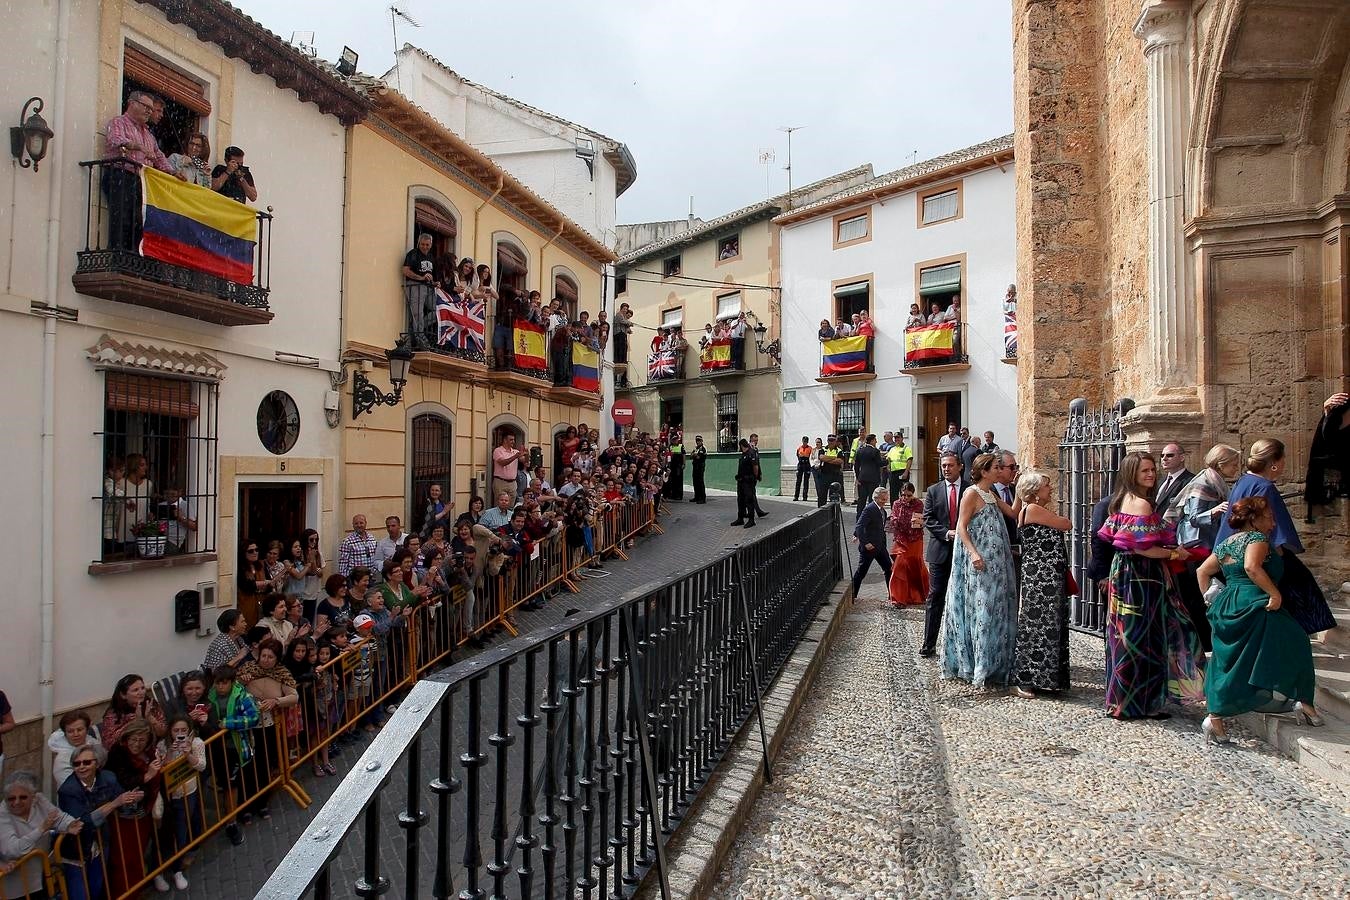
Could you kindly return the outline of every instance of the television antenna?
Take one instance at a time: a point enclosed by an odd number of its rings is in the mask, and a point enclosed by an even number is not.
[[[290,42],[298,51],[311,58],[317,58],[317,51],[315,45],[315,31],[293,31]]]
[[[792,201],[792,135],[795,131],[800,130],[807,126],[781,126],[778,130],[787,134],[787,163],[785,169],[787,173],[788,186],[787,197],[787,206],[791,209]]]
[[[758,163],[765,167],[766,179],[766,196],[772,196],[771,178],[772,170],[772,166],[776,157],[774,149],[771,147],[760,149],[758,155]]]
[[[406,3],[402,6],[393,3],[389,8],[391,16],[391,28],[393,35],[393,43],[394,47],[396,83],[397,88],[401,93],[401,73],[397,64],[397,54],[400,49],[397,34],[397,21],[401,18],[414,28],[421,28],[420,24],[405,7]]]

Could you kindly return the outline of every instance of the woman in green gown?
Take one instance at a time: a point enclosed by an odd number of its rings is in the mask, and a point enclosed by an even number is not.
[[[1284,568],[1280,554],[1272,551],[1267,533],[1274,528],[1274,517],[1265,498],[1249,497],[1234,503],[1227,520],[1234,533],[1219,544],[1196,572],[1201,585],[1205,585],[1221,571],[1227,584],[1209,605],[1208,616],[1213,632],[1213,651],[1206,672],[1205,687],[1209,714],[1201,724],[1207,741],[1229,742],[1222,718],[1273,707],[1282,697],[1295,701],[1295,711],[1306,724],[1323,724],[1313,705],[1315,675],[1312,655],[1307,635],[1287,610],[1281,609],[1282,598],[1277,585]]]

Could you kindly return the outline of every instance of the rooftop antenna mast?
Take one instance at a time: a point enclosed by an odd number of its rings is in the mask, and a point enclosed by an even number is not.
[[[778,130],[787,133],[787,163],[785,168],[787,173],[788,186],[787,197],[787,206],[791,209],[792,201],[792,133],[807,126],[781,126]]]
[[[759,152],[758,159],[758,163],[764,166],[766,175],[766,197],[773,197],[771,182],[772,165],[775,160],[775,150],[771,148],[762,148]]]
[[[397,20],[402,18],[413,27],[420,28],[420,23],[407,11],[395,3],[389,7],[391,18],[391,27],[393,34],[393,40],[395,59],[396,88],[401,92],[401,73],[398,66],[397,54],[399,50],[399,46],[397,34]]]

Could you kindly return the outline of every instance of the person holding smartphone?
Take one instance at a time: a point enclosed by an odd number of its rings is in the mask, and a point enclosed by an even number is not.
[[[244,151],[236,146],[228,146],[224,152],[224,163],[214,167],[211,174],[211,186],[213,190],[241,203],[254,202],[257,198],[256,186],[250,170],[244,163]]]

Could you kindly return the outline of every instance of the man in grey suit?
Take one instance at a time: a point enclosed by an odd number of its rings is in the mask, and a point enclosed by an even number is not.
[[[862,581],[872,562],[876,561],[882,569],[887,585],[891,576],[891,561],[888,551],[885,533],[885,524],[889,511],[889,498],[886,488],[876,487],[872,492],[870,501],[866,503],[857,519],[853,533],[858,542],[859,550],[859,564],[853,576],[853,594],[856,599]],[[871,439],[875,444],[875,435]]]
[[[1167,443],[1160,454],[1159,464],[1162,471],[1158,476],[1158,480],[1154,510],[1158,515],[1163,515],[1175,499],[1196,475],[1186,467],[1184,450],[1177,443]]]
[[[934,656],[945,605],[945,597],[951,572],[952,558],[960,500],[969,484],[962,476],[962,462],[955,453],[943,454],[940,463],[943,478],[927,489],[924,500],[924,527],[928,534],[925,550],[925,558],[930,574],[930,591],[926,601],[924,638],[919,655],[929,657]]]

